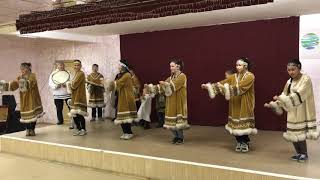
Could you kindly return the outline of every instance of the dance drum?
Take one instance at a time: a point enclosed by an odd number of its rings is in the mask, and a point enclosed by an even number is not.
[[[6,82],[3,80],[1,80],[0,83],[0,94],[5,91],[7,83],[6,85]]]
[[[70,80],[70,74],[66,71],[56,71],[58,72],[54,73],[51,77],[54,84],[59,85],[64,84],[68,81]]]

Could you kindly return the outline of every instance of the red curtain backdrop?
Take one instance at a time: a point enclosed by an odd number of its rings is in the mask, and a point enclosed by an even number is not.
[[[255,84],[255,90],[256,104],[255,109],[256,125],[258,129],[271,130],[285,130],[285,116],[277,116],[263,107],[264,103],[268,102],[272,99],[273,95],[281,93],[284,85],[288,77],[286,70],[286,65],[289,59],[295,58],[299,57],[299,17],[286,18],[221,25],[154,32],[124,35],[121,36],[121,57],[127,59],[129,63],[133,65],[136,73],[140,79],[142,83],[155,83],[166,78],[170,75],[169,63],[171,58],[179,58],[183,60],[185,64],[184,72],[188,78],[188,113],[190,123],[194,125],[202,125],[217,126],[224,125],[227,121],[228,104],[221,95],[212,100],[208,98],[208,93],[200,88],[201,83],[214,82],[224,79],[224,72],[229,69],[234,69],[236,60],[243,56],[249,58],[253,64],[252,72],[256,75]]]

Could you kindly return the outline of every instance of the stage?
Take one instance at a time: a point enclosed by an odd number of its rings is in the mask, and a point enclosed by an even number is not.
[[[282,132],[263,131],[259,131],[258,135],[251,137],[250,152],[245,154],[235,152],[235,139],[226,132],[223,127],[192,126],[190,130],[185,131],[185,144],[181,145],[174,145],[170,143],[172,137],[170,132],[164,129],[156,128],[145,130],[139,127],[133,127],[133,131],[136,135],[133,139],[128,141],[119,139],[121,132],[120,127],[114,125],[110,120],[87,123],[88,135],[84,136],[72,136],[72,130],[68,130],[68,126],[60,126],[52,125],[39,128],[36,129],[37,136],[33,137],[25,137],[25,132],[20,132],[1,136],[1,152],[16,154],[31,157],[49,160],[106,170],[118,173],[153,179],[228,179],[232,178],[239,179],[304,179],[313,178],[320,179],[320,142],[308,141],[309,160],[305,163],[299,163],[288,159],[295,153],[292,144],[285,141],[282,137]]]

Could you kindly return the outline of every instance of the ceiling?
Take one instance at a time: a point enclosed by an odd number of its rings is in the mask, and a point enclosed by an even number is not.
[[[2,24],[11,23],[15,21],[19,14],[25,14],[30,12],[33,11],[50,10],[52,6],[52,0],[0,0],[0,24]]]
[[[117,34],[126,34],[147,32],[172,29],[187,28],[201,26],[205,26],[217,24],[224,24],[228,23],[249,21],[282,17],[305,15],[309,14],[320,13],[320,0],[274,0],[274,3],[265,4],[246,7],[240,7],[220,10],[198,13],[187,14],[157,18],[117,23],[111,24],[90,26],[71,29],[59,30],[57,31],[62,32],[73,33],[87,35],[94,35],[98,36]]]
[[[126,34],[147,32],[174,29],[187,28],[220,24],[268,19],[283,17],[296,16],[311,14],[320,13],[320,0],[274,0],[274,3],[244,7],[233,8],[213,11],[200,13],[194,13],[158,18],[148,19],[110,24],[90,26],[71,29],[58,30],[56,31],[31,34],[38,37],[47,38],[67,37],[69,35],[76,39],[80,39],[80,41],[96,41],[97,37],[118,34]],[[0,24],[14,21],[20,13],[26,13],[33,11],[47,10],[51,9],[52,0],[0,0]],[[77,34],[80,37],[76,37]]]

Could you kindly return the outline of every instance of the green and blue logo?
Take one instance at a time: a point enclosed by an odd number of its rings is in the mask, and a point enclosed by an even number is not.
[[[301,43],[304,48],[308,50],[311,50],[316,48],[319,44],[319,36],[317,34],[313,33],[309,33],[305,35],[304,35],[301,40]]]

